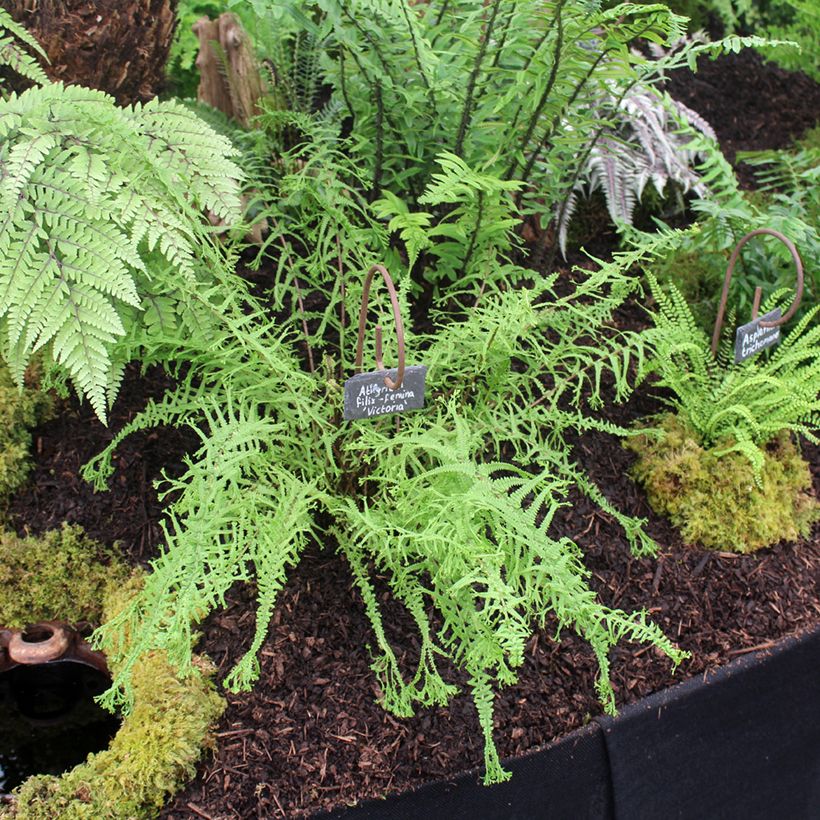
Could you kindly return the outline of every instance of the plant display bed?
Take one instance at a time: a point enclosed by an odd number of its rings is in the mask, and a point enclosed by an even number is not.
[[[480,767],[483,749],[472,703],[463,696],[447,707],[422,710],[415,718],[397,719],[382,710],[370,665],[371,631],[343,559],[316,544],[302,560],[282,594],[262,657],[261,681],[250,694],[227,695],[229,706],[217,729],[217,751],[196,779],[162,814],[167,818],[274,816],[303,817],[365,799],[394,794]],[[554,525],[573,535],[584,550],[593,585],[604,603],[625,608],[643,607],[691,656],[672,677],[667,660],[652,651],[622,647],[613,651],[613,682],[619,709],[635,703],[633,715],[645,708],[645,698],[686,678],[711,680],[719,668],[750,655],[761,658],[784,637],[809,634],[820,622],[816,580],[820,572],[820,540],[777,546],[751,556],[717,552],[685,546],[668,523],[651,512],[641,491],[625,475],[632,457],[613,437],[589,433],[577,443],[586,467],[621,509],[650,518],[650,533],[664,546],[658,558],[632,558],[622,529],[578,493]],[[179,431],[140,435],[127,442],[110,492],[95,495],[76,471],[100,443],[88,409],[76,408],[38,429],[35,489],[15,499],[17,518],[48,528],[51,518],[77,521],[98,538],[110,533],[129,542],[135,561],[147,557],[159,533],[156,521],[161,512],[150,483],[169,451],[182,453],[191,440]],[[591,755],[590,766],[598,767],[603,727],[614,725],[604,717],[593,684],[596,666],[592,651],[572,632],[564,632],[558,644],[549,628],[530,642],[518,685],[502,690],[496,706],[499,750],[504,759],[527,754],[565,736],[582,738],[582,755]],[[252,591],[239,586],[230,594],[227,608],[204,623],[201,646],[224,673],[248,647]],[[157,392],[163,380],[156,374],[143,380],[131,375],[111,423],[116,428],[141,401],[140,391]],[[528,758],[513,766],[513,780],[487,790],[474,773],[460,779],[479,795],[529,793]],[[400,660],[410,665],[419,648],[411,620],[396,607],[396,620],[388,623],[391,640],[405,648]],[[820,664],[820,646],[815,634],[800,656],[815,670]],[[774,687],[770,693],[779,703],[807,708],[812,698],[798,699]],[[618,411],[625,416],[645,414],[655,403],[636,399]],[[816,492],[820,494],[820,451],[808,445]],[[555,754],[574,757],[575,740],[558,742]],[[699,738],[713,736],[707,725],[698,725]],[[594,768],[607,789],[607,770]],[[557,782],[569,776],[561,768]],[[429,794],[444,794],[436,785]]]
[[[605,716],[596,682],[599,664],[591,645],[550,615],[527,642],[516,684],[497,687],[493,709],[495,744],[513,779],[488,788],[479,783],[486,750],[474,700],[459,694],[446,706],[418,706],[413,717],[396,717],[379,704],[384,694],[374,673],[374,626],[360,589],[325,517],[331,518],[330,506],[316,516],[320,521],[279,594],[259,657],[259,676],[250,692],[221,691],[228,704],[214,731],[216,743],[199,764],[195,778],[161,810],[164,820],[228,820],[255,817],[367,820],[424,817],[446,820],[523,820],[527,818],[783,817],[811,820],[820,802],[820,677],[820,524],[796,543],[779,543],[750,555],[685,545],[676,528],[650,508],[645,493],[628,474],[636,459],[614,435],[590,428],[585,433],[566,432],[576,462],[618,512],[647,521],[646,533],[660,545],[657,555],[635,556],[622,522],[575,486],[550,521],[549,537],[570,539],[580,548],[590,587],[603,606],[632,613],[641,609],[687,655],[673,674],[669,658],[651,644],[619,643],[608,652],[618,717]],[[143,372],[131,362],[103,427],[89,403],[60,399],[52,417],[32,431],[33,466],[29,483],[10,499],[8,523],[21,534],[44,532],[69,522],[105,544],[117,542],[128,564],[148,566],[167,535],[160,523],[173,494],[158,499],[154,481],[180,476],[201,439],[185,425],[137,431],[115,449],[108,492],[98,494],[79,471],[174,381],[156,365]],[[785,147],[818,117],[820,86],[802,75],[789,75],[746,52],[703,67],[696,77],[673,76],[669,85],[687,105],[709,116],[729,151]],[[198,652],[209,655],[220,684],[253,649],[258,589],[238,582],[199,626]],[[402,670],[413,670],[423,656],[418,621],[392,596],[390,579],[374,559],[372,581],[388,641]],[[663,410],[665,394],[648,382],[621,405],[606,403],[598,416],[624,429]],[[593,202],[575,225],[587,250],[607,260],[617,246],[617,236],[605,223],[605,207]],[[633,295],[614,313],[613,331],[638,331],[647,325],[645,305]],[[270,259],[258,270],[239,269],[262,299],[277,274]],[[820,498],[820,445],[801,440],[800,449],[810,467],[814,494]],[[572,249],[560,268],[558,291],[580,275],[569,270],[574,262],[592,269],[598,263]],[[445,681],[468,689],[468,674],[443,655],[438,667]],[[432,289],[424,292],[405,321],[426,329]],[[513,259],[525,266],[537,240],[525,236]],[[441,628],[443,617],[424,601],[433,629]]]
[[[590,434],[577,443],[593,475],[626,510],[651,517],[651,534],[666,545],[658,559],[633,559],[620,529],[580,495],[556,525],[578,536],[599,595],[610,605],[644,607],[693,657],[671,678],[667,663],[652,652],[615,651],[613,678],[621,716],[604,718],[593,688],[595,664],[591,651],[571,632],[553,643],[549,630],[531,641],[519,684],[501,692],[497,708],[500,752],[512,761],[513,780],[487,790],[475,773],[483,754],[472,705],[466,698],[400,721],[378,706],[367,644],[373,639],[342,559],[317,546],[302,561],[284,592],[262,658],[262,679],[252,694],[228,695],[229,707],[217,730],[218,751],[199,776],[165,812],[166,817],[310,816],[323,808],[413,790],[409,795],[338,815],[346,818],[475,816],[479,806],[486,817],[528,817],[530,805],[554,806],[557,817],[584,816],[577,806],[589,807],[590,817],[610,817],[617,796],[654,809],[660,797],[681,799],[713,784],[715,802],[730,794],[719,790],[730,778],[754,805],[743,816],[766,818],[762,795],[780,794],[739,751],[744,750],[781,784],[790,772],[797,784],[787,790],[797,819],[805,788],[817,780],[818,728],[814,722],[819,660],[817,580],[820,569],[820,544],[781,545],[749,557],[684,547],[668,524],[655,516],[624,472],[632,457],[612,438]],[[15,499],[18,521],[24,512],[35,526],[49,526],[48,515],[78,520],[100,538],[106,530],[130,541],[134,559],[150,554],[160,510],[149,482],[171,448],[181,452],[190,441],[177,431],[135,438],[125,451],[111,493],[93,496],[75,470],[97,445],[87,409],[76,408],[38,430],[36,489]],[[228,669],[247,644],[250,591],[236,589],[226,610],[207,621],[202,645],[221,669]],[[418,648],[409,619],[397,618],[390,636],[405,646],[408,663]],[[143,387],[152,390],[149,379],[129,378],[120,407],[124,418]],[[619,743],[631,750],[620,763],[642,769],[641,778],[617,768],[612,748]],[[816,491],[820,493],[820,452],[809,446]],[[712,764],[690,759],[707,743]],[[629,733],[645,731],[648,720],[654,733],[644,742]],[[612,792],[612,782],[620,774],[627,792]],[[645,412],[632,401],[623,412]],[[653,817],[652,811],[618,816]],[[685,677],[687,682],[652,695]],[[631,794],[642,783],[650,793]],[[665,719],[655,725],[658,708]]]
[[[654,694],[624,709],[616,718],[603,717],[536,752],[525,754],[508,762],[515,778],[488,791],[477,783],[475,771],[349,809],[321,815],[324,820],[369,820],[416,817],[495,820],[522,820],[535,817],[582,817],[599,820],[680,816],[771,818],[782,814],[796,819],[815,816],[820,784],[820,716],[812,706],[820,695],[816,664],[820,650],[820,628],[795,639],[786,639],[774,649],[751,653],[718,670]]]

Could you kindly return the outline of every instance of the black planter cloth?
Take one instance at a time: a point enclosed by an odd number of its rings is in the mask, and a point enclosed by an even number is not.
[[[735,662],[706,677],[692,679],[624,709],[617,719],[600,720],[609,754],[616,818],[627,820],[670,818],[725,820],[820,820],[820,629],[802,640],[790,641],[770,654],[760,653]]]
[[[691,679],[623,709],[617,718],[604,717],[541,750],[504,762],[514,775],[510,781],[490,787],[481,786],[478,772],[469,772],[382,800],[367,801],[356,807],[318,816],[331,820],[599,820],[820,820],[820,629],[797,640],[788,640],[773,650],[747,655],[709,675]]]

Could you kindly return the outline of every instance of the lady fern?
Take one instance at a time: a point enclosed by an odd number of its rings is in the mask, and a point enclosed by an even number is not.
[[[233,689],[248,688],[258,675],[257,651],[264,642],[272,609],[290,568],[311,539],[332,537],[348,563],[374,631],[374,671],[379,677],[385,708],[404,716],[418,705],[446,703],[458,690],[441,676],[439,657],[445,656],[465,671],[485,737],[486,782],[505,779],[493,741],[493,702],[497,688],[514,682],[528,636],[551,614],[589,640],[601,665],[597,688],[608,711],[613,708],[606,652],[621,638],[653,643],[677,662],[683,655],[640,613],[631,615],[600,605],[588,585],[578,546],[551,529],[552,518],[576,485],[621,521],[636,553],[655,549],[640,522],[615,510],[573,460],[567,436],[578,429],[622,430],[583,413],[578,396],[583,389],[598,395],[601,370],[614,371],[620,391],[625,389],[617,336],[603,347],[588,337],[637,284],[623,271],[642,259],[662,252],[671,239],[664,235],[653,245],[621,256],[579,283],[575,291],[559,297],[552,277],[531,290],[490,292],[458,322],[450,311],[437,312],[435,333],[407,333],[408,344],[429,367],[426,410],[404,417],[398,431],[384,421],[341,423],[342,389],[334,374],[340,351],[335,333],[325,335],[320,368],[311,374],[300,367],[298,328],[278,337],[247,288],[220,274],[204,301],[214,309],[210,337],[154,336],[145,343],[148,355],[166,361],[180,377],[177,387],[141,412],[85,470],[102,487],[112,470],[111,455],[126,434],[160,424],[191,425],[202,439],[181,476],[162,485],[172,498],[165,527],[166,543],[143,592],[121,616],[104,626],[97,639],[122,662],[108,702],[129,704],[131,667],[141,652],[161,647],[184,669],[190,662],[190,624],[221,604],[235,581],[253,581],[259,601],[250,649],[227,676]],[[404,671],[383,629],[380,601],[372,586],[375,573],[383,576],[418,628],[422,650],[416,670]],[[121,658],[125,635],[138,636]],[[349,286],[359,278],[346,271]]]
[[[37,84],[47,84],[48,79],[37,59],[47,59],[45,52],[34,37],[22,26],[15,21],[8,11],[0,7],[0,66],[6,67],[23,77]]]
[[[437,671],[436,655],[443,651],[464,668],[485,737],[485,778],[489,783],[507,778],[492,742],[495,687],[514,683],[533,627],[543,627],[547,614],[554,613],[560,627],[570,626],[590,643],[601,666],[596,686],[608,712],[615,708],[608,672],[608,650],[621,639],[653,643],[672,657],[681,657],[673,645],[640,614],[631,616],[602,606],[589,586],[580,551],[571,540],[549,535],[551,519],[565,500],[570,480],[548,468],[531,473],[506,463],[481,463],[484,440],[455,401],[439,409],[437,421],[409,422],[395,437],[371,426],[350,447],[373,465],[367,479],[377,488],[363,509],[350,500],[331,506],[337,517],[341,548],[350,563],[372,620],[379,624],[378,604],[367,569],[371,564],[388,578],[393,593],[409,610],[419,627],[422,649],[418,669],[408,685],[380,628],[376,630],[380,652],[374,664],[388,705],[399,714],[410,714],[413,703],[446,703],[452,691]],[[443,625],[434,633],[426,608],[428,599],[442,615]]]

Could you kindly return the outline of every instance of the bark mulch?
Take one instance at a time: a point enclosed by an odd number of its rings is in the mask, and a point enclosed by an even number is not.
[[[820,85],[803,74],[786,71],[764,60],[756,51],[746,49],[737,54],[725,55],[716,60],[703,57],[698,60],[698,71],[693,74],[687,70],[678,70],[670,76],[667,88],[670,94],[705,117],[715,130],[722,149],[728,160],[734,164],[737,151],[777,150],[787,148],[806,131],[816,126],[820,109]],[[754,186],[754,175],[751,167],[741,162],[735,169],[743,187],[750,188]]]

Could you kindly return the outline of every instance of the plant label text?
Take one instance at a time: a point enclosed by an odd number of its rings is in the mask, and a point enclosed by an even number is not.
[[[393,390],[383,382],[387,375],[395,382],[398,370],[387,370],[358,374],[344,382],[344,420],[367,418],[419,409],[424,406],[426,372],[427,366],[406,366],[402,383],[398,389]]]
[[[761,322],[771,322],[779,320],[781,315],[781,309],[777,308],[762,316],[758,317],[752,321],[737,328],[735,344],[735,363],[741,362],[762,350],[778,343],[780,339],[780,326],[767,328],[760,327]]]

